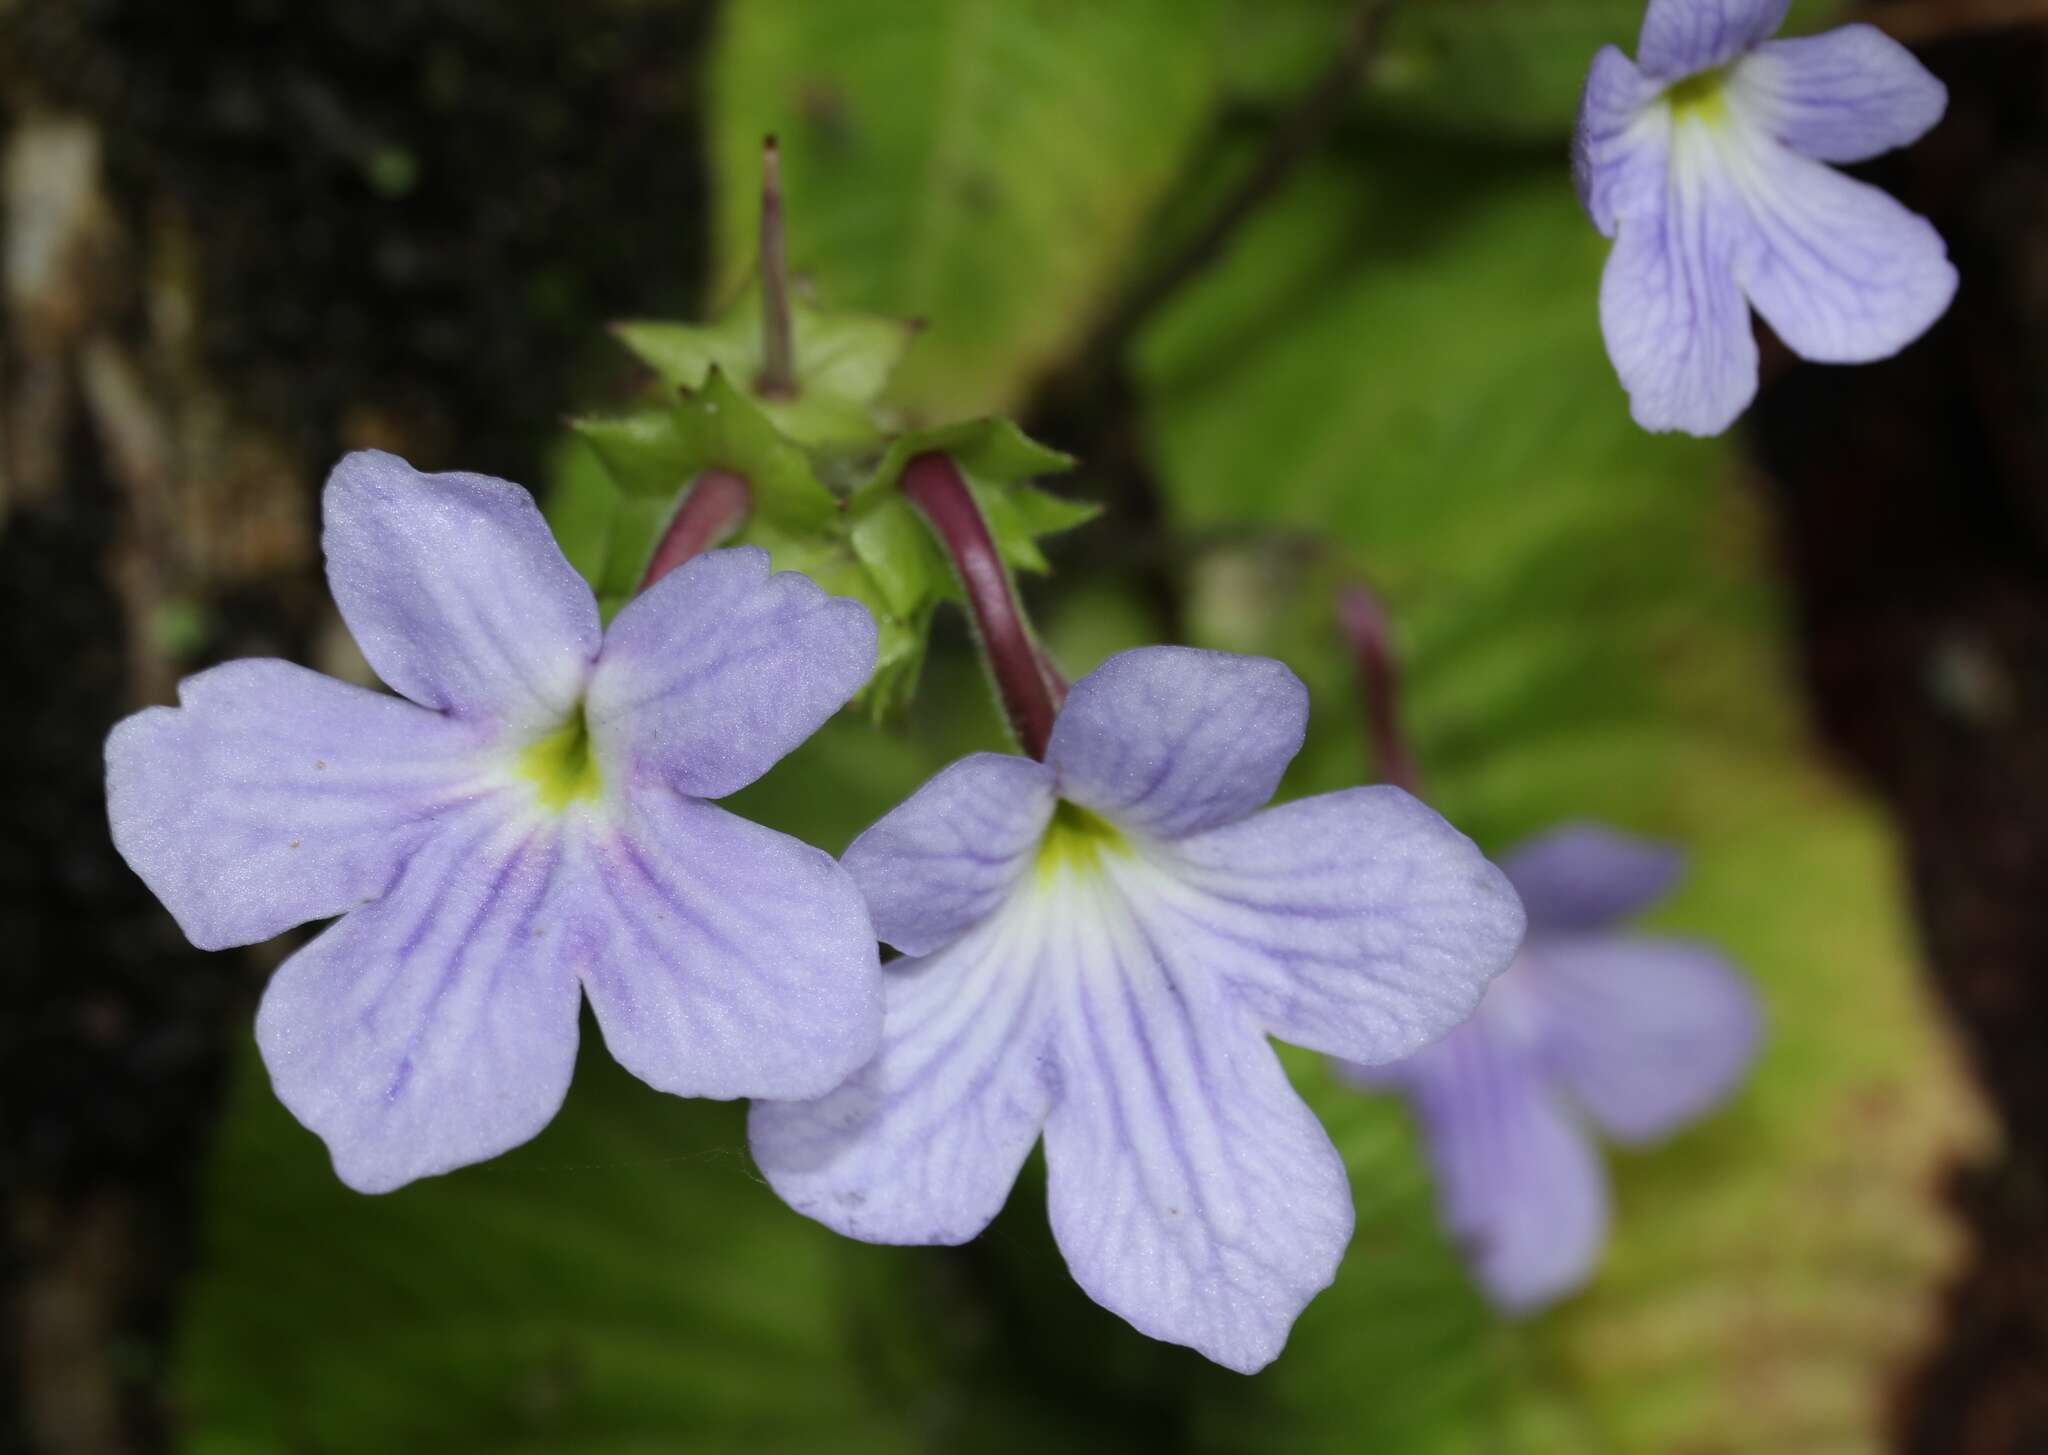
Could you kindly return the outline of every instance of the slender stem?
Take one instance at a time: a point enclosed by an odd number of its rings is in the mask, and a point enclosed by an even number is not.
[[[951,560],[965,593],[983,653],[989,664],[1005,714],[1020,745],[1031,757],[1043,759],[1065,686],[1036,645],[987,525],[956,465],[944,454],[926,453],[912,459],[904,472],[900,488],[906,499],[922,514]]]
[[[751,508],[751,490],[746,480],[730,471],[709,468],[696,478],[656,547],[637,590],[644,592],[670,571],[730,536],[745,520]]]
[[[1357,667],[1360,690],[1368,720],[1368,732],[1382,780],[1420,796],[1419,776],[1413,755],[1402,727],[1399,696],[1399,674],[1386,616],[1379,602],[1364,586],[1353,583],[1339,589],[1336,615],[1351,647]]]
[[[792,321],[785,247],[779,151],[775,137],[769,135],[763,144],[758,266],[760,281],[762,332],[762,369],[755,383],[756,392],[766,397],[791,398],[797,394]]]

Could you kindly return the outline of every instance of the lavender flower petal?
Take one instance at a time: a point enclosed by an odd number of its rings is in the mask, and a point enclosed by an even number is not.
[[[1609,45],[1595,54],[1583,91],[1573,135],[1573,175],[1580,202],[1602,236],[1614,237],[1621,216],[1653,212],[1660,209],[1669,129],[1663,118],[1645,113],[1662,88],[1647,77],[1616,47]]]
[[[685,1096],[806,1098],[827,1092],[873,1055],[880,1039],[882,1007],[875,942],[854,881],[828,854],[706,803],[645,786],[629,796],[623,822],[589,827],[590,898],[602,906],[579,920],[589,938],[584,985],[610,1052],[629,1071],[659,1090]]]
[[[598,611],[590,590],[566,562],[527,491],[505,481],[467,473],[421,474],[392,454],[364,450],[345,457],[330,475],[323,497],[323,543],[334,600],[366,658],[387,685],[419,705],[522,731],[553,727],[573,711],[601,639]]]
[[[1597,929],[1639,912],[1667,894],[1683,870],[1684,856],[1678,846],[1625,834],[1588,822],[1565,824],[1523,841],[1499,861],[1526,909],[1532,933]]]
[[[115,846],[174,916],[192,944],[209,950],[261,941],[301,923],[342,913],[383,893],[411,851],[433,831],[450,805],[484,790],[476,786],[479,733],[469,726],[393,697],[341,683],[280,660],[243,660],[212,668],[180,684],[180,708],[150,708],[119,723],[106,744],[108,811]]]
[[[1918,337],[1948,308],[1958,281],[1938,231],[1884,192],[1778,146],[1756,130],[1730,126],[1728,168],[1749,220],[1732,252],[1735,276],[1755,307],[1790,349],[1807,359],[1826,362],[1865,362],[1888,357]]]
[[[930,958],[896,962],[884,970],[885,1032],[880,1054],[836,1091],[810,1103],[756,1101],[748,1125],[754,1160],[789,1206],[850,1237],[880,1243],[959,1244],[977,1235],[1000,1209],[1045,1121],[1052,1097],[1046,976],[1050,960],[1075,928],[1035,922],[1016,904]]]
[[[1198,965],[1232,988],[1255,1022],[1283,1040],[1366,1064],[1397,1059],[1436,1039],[1471,1013],[1489,981],[1511,963],[1524,928],[1524,914],[1505,875],[1438,814],[1399,788],[1383,786],[1348,790],[1294,802],[1179,842],[1161,862],[1168,872],[1144,911],[1179,963]]]
[[[1231,822],[1266,804],[1303,740],[1308,707],[1306,689],[1286,666],[1268,659],[1181,647],[1148,647],[1119,653],[1075,684],[1055,724],[1045,759],[1057,775],[1061,797],[1102,814],[1123,828],[1172,839]]]
[[[792,572],[770,574],[767,552],[750,547],[706,553],[671,572],[620,611],[605,638],[603,656],[590,681],[587,711],[594,744],[608,767],[665,781],[676,792],[700,798],[722,798],[756,779],[818,729],[864,682],[875,661],[876,627],[864,607],[851,599],[828,596],[806,576]]]
[[[1052,774],[1044,765],[1022,757],[981,752],[950,764],[854,841],[841,860],[861,889],[880,939],[908,955],[927,955],[950,943],[995,911],[1028,869],[1053,810]]]
[[[567,1092],[576,1052],[578,991],[563,923],[548,911],[562,855],[559,837],[487,802],[451,816],[413,853],[388,895],[343,917],[285,963],[272,980],[259,1007],[256,1038],[278,1095],[298,1119],[327,1142],[339,1178],[361,1192],[378,1192],[496,1155],[531,1138],[550,1120]]]
[[[1946,110],[1947,89],[1902,45],[1868,24],[1850,24],[1823,34],[1765,43],[1730,73],[1730,85],[1742,110],[1756,118],[1767,133],[1799,153],[1822,162],[1856,163],[1912,143],[1936,125]]]
[[[1702,945],[1678,940],[1597,936],[1546,936],[1532,944],[1527,956],[1527,991],[1540,1016],[1539,1039],[1544,1070],[1613,1138],[1633,1145],[1659,1140],[1692,1121],[1730,1094],[1749,1068],[1761,1040],[1761,1011],[1748,982],[1720,956]]]
[[[1712,150],[1715,144],[1702,127],[1690,124],[1670,130],[1670,154],[1654,185],[1664,204],[1652,211],[1618,213],[1614,244],[1602,276],[1599,305],[1604,341],[1630,402],[1632,417],[1646,430],[1712,435],[1723,432],[1752,400],[1757,386],[1757,352],[1746,303],[1735,276],[1736,251],[1750,240],[1751,228],[1741,200]],[[1647,188],[1640,176],[1624,184],[1631,193]],[[1627,163],[1639,171],[1655,165],[1639,157]]]
[[[1644,73],[1658,81],[1669,82],[1723,65],[1771,37],[1783,22],[1789,0],[1649,0],[1639,36],[1636,58]]]
[[[1343,1166],[1318,1122],[1293,1090],[1268,1043],[1246,1019],[1227,988],[1166,960],[1177,948],[1153,938],[1119,901],[1119,890],[1093,882],[1075,886],[1063,917],[1074,926],[1072,971],[1056,980],[1060,1094],[1045,1131],[1051,1225],[1072,1274],[1089,1296],[1152,1337],[1188,1345],[1231,1369],[1252,1372],[1276,1358],[1298,1313],[1332,1279],[1352,1230],[1352,1206]],[[1142,886],[1126,886],[1125,897],[1143,898]]]
[[[1529,1049],[1482,1021],[1473,1021],[1417,1057],[1404,1074],[1434,1169],[1441,1217],[1488,1297],[1505,1312],[1529,1312],[1585,1283],[1605,1239],[1608,1217],[1607,1185],[1596,1152],[1547,1089]]]

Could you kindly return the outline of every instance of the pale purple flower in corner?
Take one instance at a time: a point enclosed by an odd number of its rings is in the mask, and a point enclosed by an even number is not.
[[[1753,305],[1790,350],[1808,360],[1855,364],[1889,357],[1923,333],[1947,308],[1958,281],[1936,229],[1886,194],[1827,165],[1862,161],[1913,142],[1940,121],[1947,91],[1905,48],[1867,24],[1853,24],[1813,37],[1773,40],[1788,0],[1649,0],[1634,62],[1612,45],[1597,53],[1587,78],[1574,139],[1574,172],[1580,199],[1600,233],[1614,240],[1599,293],[1603,334],[1637,422],[1647,429],[1718,435],[1747,407],[1757,388],[1758,357],[1748,313]]]
[[[341,916],[277,971],[258,1011],[257,1041],[281,1100],[327,1143],[340,1178],[370,1193],[496,1155],[535,1136],[562,1103],[575,1063],[580,997],[587,995],[611,1053],[644,1082],[673,1094],[724,1098],[822,1093],[873,1054],[880,1033],[879,963],[868,918],[852,878],[826,854],[706,803],[745,786],[809,735],[859,687],[873,664],[875,630],[865,610],[793,574],[771,575],[761,550],[714,551],[683,565],[626,606],[605,631],[590,590],[565,561],[530,497],[514,484],[472,474],[421,475],[392,455],[366,451],[345,457],[326,483],[324,545],[334,599],[369,663],[397,697],[346,684],[279,660],[236,660],[185,680],[179,708],[150,708],[118,724],[107,742],[109,817],[118,849],[202,949],[256,943],[307,921]]]
[[[1333,1276],[1352,1229],[1352,1204],[1339,1154],[1285,1076],[1267,1035],[1341,1056],[1381,1062],[1425,1046],[1470,1012],[1486,983],[1512,959],[1524,918],[1506,878],[1437,813],[1396,787],[1360,788],[1263,808],[1304,738],[1307,692],[1277,661],[1160,646],[1121,653],[1076,684],[1053,725],[1045,760],[983,753],[955,762],[856,840],[843,858],[866,896],[880,936],[906,956],[884,968],[886,1015],[880,1055],[835,1093],[807,1103],[756,1102],[749,1127],[756,1161],[777,1192],[796,1209],[851,1237],[880,1243],[953,1244],[974,1238],[1002,1206],[1031,1148],[1044,1136],[1051,1227],[1084,1292],[1144,1332],[1248,1372],[1276,1357],[1298,1312]]]
[[[1580,1287],[1590,1276],[1605,1240],[1609,1213],[1606,1179],[1587,1124],[1624,1145],[1654,1144],[1699,1117],[1730,1094],[1750,1065],[1760,1040],[1760,1007],[1742,975],[1715,952],[1691,941],[1624,934],[1615,924],[1663,896],[1681,868],[1677,851],[1590,825],[1573,825],[1531,840],[1502,861],[1529,914],[1528,938],[1512,966],[1489,990],[1474,1017],[1434,1046],[1393,1066],[1338,1068],[1361,1085],[1400,1091],[1414,1108],[1435,1174],[1440,1213],[1486,1295],[1508,1313],[1531,1312]]]

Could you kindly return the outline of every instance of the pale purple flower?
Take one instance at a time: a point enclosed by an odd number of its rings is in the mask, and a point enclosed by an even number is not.
[[[1533,1310],[1581,1286],[1591,1273],[1608,1230],[1608,1185],[1587,1124],[1628,1146],[1655,1143],[1703,1114],[1731,1092],[1753,1060],[1760,1034],[1760,1009],[1745,979],[1717,953],[1687,940],[1621,934],[1614,924],[1664,895],[1681,867],[1676,850],[1588,825],[1573,825],[1530,840],[1502,861],[1529,914],[1528,938],[1510,969],[1489,988],[1475,1016],[1432,1047],[1393,1066],[1338,1068],[1362,1084],[1402,1091],[1416,1112],[1435,1173],[1441,1216],[1487,1296],[1509,1313]]]
[[[636,1076],[665,1092],[714,1097],[817,1095],[872,1055],[880,1027],[879,959],[855,884],[828,855],[706,803],[748,784],[816,729],[865,680],[876,636],[866,610],[793,574],[770,575],[761,550],[716,551],[685,564],[627,605],[605,631],[590,590],[565,561],[528,495],[511,483],[471,474],[420,475],[394,456],[367,451],[346,457],[326,483],[324,544],[333,596],[370,665],[399,697],[341,683],[281,660],[236,660],[185,680],[179,708],[150,708],[117,725],[107,744],[109,814],[116,846],[200,948],[256,943],[306,921],[342,916],[278,969],[261,1002],[256,1035],[280,1099],[329,1145],[339,1177],[361,1191],[379,1191],[493,1156],[536,1135],[563,1101],[576,1055],[579,997],[587,994],[610,1051]]]
[[[1305,1303],[1331,1280],[1352,1229],[1352,1204],[1339,1155],[1284,1073],[1267,1036],[1370,1062],[1407,1055],[1453,1026],[1512,957],[1524,918],[1506,878],[1435,812],[1395,787],[1352,789],[1261,810],[1304,739],[1307,693],[1290,671],[1270,660],[1168,646],[1123,652],[1077,683],[1053,725],[1045,761],[983,753],[955,762],[860,837],[843,858],[868,900],[880,936],[906,956],[884,968],[886,1020],[880,1055],[834,1094],[803,1104],[756,1102],[750,1136],[761,1171],[790,1205],[853,1238],[885,1243],[961,1243],[979,1234],[1003,1204],[1030,1149],[1044,1136],[1052,1231],[1081,1288],[1142,1331],[1248,1372],[1272,1360]]]
[[[1639,425],[1708,436],[1725,430],[1750,402],[1757,386],[1757,352],[1748,315],[1752,304],[1791,351],[1809,360],[1848,363],[1888,358],[1921,334],[1947,309],[1958,280],[1936,229],[1884,193],[1826,165],[1862,161],[1913,142],[1937,123],[1946,108],[1946,90],[1906,49],[1869,25],[1856,24],[1804,39],[1771,40],[1785,15],[1787,0],[1649,0],[1634,63],[1612,45],[1599,51],[1588,74],[1573,145],[1578,196],[1600,232],[1614,240],[1601,285],[1600,314],[1607,347]]]

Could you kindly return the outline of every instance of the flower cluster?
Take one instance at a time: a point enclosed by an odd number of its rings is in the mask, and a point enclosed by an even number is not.
[[[1625,1143],[1658,1139],[1727,1093],[1754,1054],[1759,1014],[1740,978],[1703,946],[1615,934],[1613,923],[1662,893],[1677,864],[1667,851],[1586,827],[1535,840],[1500,867],[1403,787],[1359,788],[1268,806],[1306,733],[1307,690],[1279,661],[1165,645],[1117,654],[1067,690],[1023,620],[1009,571],[1044,567],[1035,540],[1091,514],[1023,483],[1063,459],[995,420],[886,437],[872,408],[907,330],[793,307],[783,278],[771,152],[760,289],[730,324],[626,330],[663,388],[636,413],[579,427],[625,530],[599,532],[578,575],[523,489],[475,474],[424,475],[385,453],[350,454],[326,484],[324,549],[335,602],[385,693],[272,660],[227,663],[114,728],[105,753],[113,840],[197,946],[234,947],[333,919],[279,968],[260,1004],[256,1038],[280,1099],[325,1142],[345,1183],[374,1193],[491,1157],[536,1135],[567,1094],[585,997],[613,1056],[657,1090],[753,1101],[748,1138],[766,1180],[789,1206],[854,1239],[958,1244],[986,1228],[1042,1140],[1052,1231],[1080,1287],[1141,1331],[1249,1372],[1276,1357],[1302,1307],[1333,1278],[1353,1227],[1344,1164],[1279,1063],[1274,1038],[1337,1058],[1347,1076],[1407,1095],[1425,1130],[1445,1218],[1489,1294],[1511,1311],[1539,1306],[1585,1279],[1605,1230],[1606,1188],[1581,1118]],[[1882,358],[1931,325],[1956,287],[1938,235],[1883,194],[1829,169],[1911,141],[1940,118],[1946,95],[1904,50],[1867,27],[1773,42],[1785,0],[1650,0],[1635,61],[1604,49],[1588,77],[1575,148],[1580,198],[1612,245],[1599,305],[1610,352],[1643,426],[1708,433],[1727,427],[1757,387],[1749,304],[1802,356],[1840,361]],[[881,708],[909,692],[937,602],[964,598],[1024,755],[975,754],[950,765],[858,838],[841,860],[719,808],[864,691]]]

